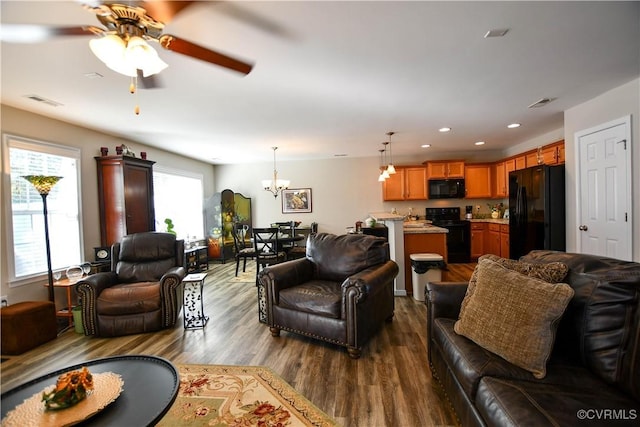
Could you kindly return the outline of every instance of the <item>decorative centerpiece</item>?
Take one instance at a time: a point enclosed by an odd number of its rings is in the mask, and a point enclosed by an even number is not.
[[[56,410],[68,408],[77,404],[81,401],[86,398],[88,391],[93,390],[93,377],[86,367],[83,367],[82,370],[68,372],[60,376],[57,381],[55,388],[49,392],[43,392],[42,399],[45,403],[46,410]]]
[[[504,205],[501,201],[501,203],[493,205],[492,204],[488,204],[488,206],[491,212],[491,216],[493,219],[497,219],[501,217],[504,210]]]

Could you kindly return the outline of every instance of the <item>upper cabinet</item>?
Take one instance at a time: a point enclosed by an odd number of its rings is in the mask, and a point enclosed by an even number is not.
[[[427,189],[426,185],[427,175],[427,168],[420,166],[410,166],[406,167],[396,167],[396,172],[383,182],[383,201],[416,200],[427,200]]]
[[[467,164],[465,167],[465,184],[466,198],[488,198],[492,197],[491,164]]]
[[[542,159],[544,164],[548,165],[552,165],[561,164],[565,162],[564,140],[562,140],[544,147],[541,149],[541,153]]]
[[[494,164],[492,169],[493,171],[492,177],[493,189],[492,196],[496,198],[503,198],[507,197],[508,193],[508,175],[505,168],[505,162],[501,161]]]
[[[431,162],[427,162],[427,175],[428,179],[437,179],[460,178],[464,178],[465,172],[465,166],[464,161],[435,161]]]

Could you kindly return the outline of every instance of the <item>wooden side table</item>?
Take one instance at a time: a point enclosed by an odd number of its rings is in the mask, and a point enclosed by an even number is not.
[[[184,323],[184,329],[193,329],[204,328],[210,317],[204,315],[203,292],[203,286],[207,273],[199,273],[197,274],[188,274],[183,280],[183,305],[184,311],[183,315]]]
[[[66,290],[66,295],[67,303],[66,307],[56,311],[56,316],[59,317],[67,318],[69,327],[73,326],[73,316],[72,309],[74,305],[73,303],[72,294],[73,287],[75,286],[76,282],[71,282],[66,278],[53,282],[54,288],[62,288]],[[43,286],[48,287],[49,283],[44,283]]]

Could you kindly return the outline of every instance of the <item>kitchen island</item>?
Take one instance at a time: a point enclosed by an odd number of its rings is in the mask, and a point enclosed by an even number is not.
[[[446,239],[447,229],[423,223],[409,221],[404,224],[403,230],[404,232],[404,262],[405,276],[407,279],[405,283],[407,294],[413,294],[412,277],[412,271],[410,255],[418,253],[433,253],[442,255],[445,263],[448,261],[447,254],[447,244]]]

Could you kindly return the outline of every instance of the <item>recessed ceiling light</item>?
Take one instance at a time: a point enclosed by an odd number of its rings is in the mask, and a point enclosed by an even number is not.
[[[443,127],[439,129],[439,132],[447,132],[451,131],[451,128],[449,127]]]
[[[430,148],[431,146],[431,144],[425,144],[421,145],[421,148]]]
[[[484,39],[485,38],[502,37],[510,30],[506,29],[494,29],[487,31],[488,32],[484,35]]]
[[[483,141],[478,141],[474,143],[474,145],[479,146],[483,145],[486,143]]]
[[[507,124],[507,128],[512,129],[520,127],[522,125],[519,123],[512,123],[508,125]]]

